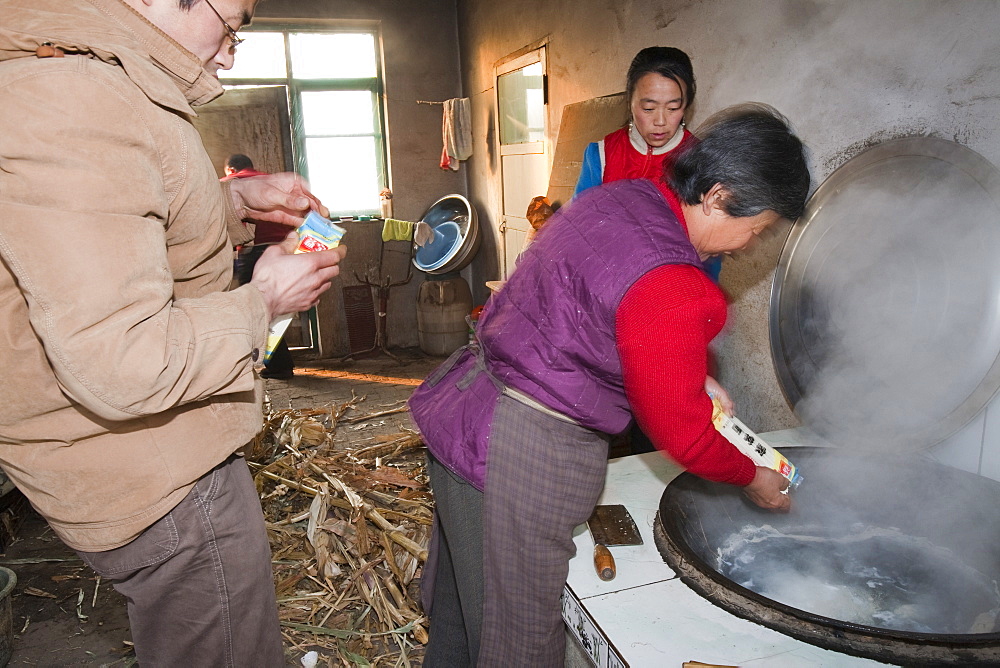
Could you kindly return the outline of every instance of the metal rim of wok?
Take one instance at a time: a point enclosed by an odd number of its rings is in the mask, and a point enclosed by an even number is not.
[[[803,299],[817,293],[835,294],[841,285],[824,285],[821,280],[833,276],[834,283],[842,269],[827,271],[822,263],[851,263],[850,253],[834,253],[849,235],[837,238],[835,212],[849,206],[852,186],[860,189],[875,177],[889,181],[911,179],[906,169],[942,169],[981,188],[981,201],[993,203],[976,222],[989,244],[981,253],[1000,253],[996,230],[1000,221],[1000,170],[973,150],[951,141],[929,137],[908,137],[881,143],[857,155],[832,173],[811,196],[803,214],[793,225],[781,251],[772,286],[769,309],[771,354],[780,386],[789,404],[806,425],[836,446],[843,435],[836,424],[820,424],[803,417],[798,404],[808,390],[809,379],[821,365],[813,356],[820,356],[818,338],[810,335]],[[1000,388],[1000,322],[986,292],[982,289],[982,336],[990,344],[972,364],[959,357],[963,391],[974,386],[971,392],[955,393],[956,405],[940,407],[941,414],[928,416],[926,423],[909,431],[893,432],[893,428],[882,424],[891,420],[890,411],[870,411],[873,427],[885,426],[878,435],[890,446],[921,450],[936,445],[966,425],[987,405]],[[981,266],[978,276],[968,271],[969,264],[959,267],[964,258],[947,257],[945,267],[968,276],[968,280],[988,281],[991,287],[1000,287],[1000,268]],[[909,193],[897,202],[901,213],[921,202],[919,194]],[[889,227],[906,225],[903,214],[885,222]],[[856,217],[861,220],[866,212],[859,204]],[[913,354],[919,356],[925,353],[915,344]],[[928,350],[927,355],[941,355],[947,352]],[[928,312],[931,321],[941,313]],[[848,278],[841,281],[846,285],[857,279]],[[890,252],[887,262],[897,262]],[[928,373],[928,382],[937,380]],[[928,307],[926,302],[913,308]]]
[[[466,217],[465,222],[459,224],[459,236],[461,241],[454,246],[446,256],[426,264],[421,263],[417,256],[418,247],[414,246],[414,256],[412,262],[416,268],[430,274],[442,274],[459,271],[467,266],[473,259],[479,248],[481,240],[476,209],[465,197],[459,194],[450,194],[440,198],[431,205],[420,218],[421,222],[426,222],[433,228],[448,222],[455,222],[455,218]]]
[[[690,473],[683,473],[667,484],[654,521],[654,541],[663,559],[677,574],[684,584],[711,603],[737,616],[818,647],[863,658],[894,663],[904,660],[907,666],[1000,665],[1000,633],[970,634],[944,634],[909,632],[869,626],[827,617],[792,607],[761,595],[736,583],[720,573],[687,544],[682,526],[688,517],[670,505],[674,498],[686,492],[690,487],[705,482]]]

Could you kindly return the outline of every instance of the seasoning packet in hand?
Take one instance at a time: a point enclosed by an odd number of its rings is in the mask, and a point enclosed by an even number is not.
[[[337,247],[346,230],[330,221],[314,211],[310,211],[304,221],[296,230],[299,237],[299,242],[294,253],[302,253],[327,250]],[[270,324],[263,359],[264,364],[269,362],[275,350],[292,319],[292,314],[277,316]]]
[[[721,403],[717,397],[712,396],[713,408],[712,420],[716,430],[753,461],[757,465],[773,469],[790,481],[788,489],[794,489],[801,483],[802,477],[796,466],[778,451],[765,442],[736,417],[726,415]]]

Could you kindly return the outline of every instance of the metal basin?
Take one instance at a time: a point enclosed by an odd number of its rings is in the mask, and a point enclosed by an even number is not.
[[[429,207],[420,220],[429,224],[434,231],[434,240],[422,247],[415,247],[413,263],[419,270],[432,274],[442,274],[460,271],[471,262],[478,251],[481,239],[476,210],[463,195],[453,194],[441,198]]]
[[[793,494],[793,510],[787,514],[773,514],[751,505],[738,488],[707,482],[686,472],[666,486],[653,535],[664,559],[692,589],[729,612],[813,644],[852,655],[907,665],[964,665],[1000,663],[1000,594],[997,583],[1000,578],[1000,483],[921,458],[883,455],[849,456],[825,448],[792,448],[784,452],[803,470],[804,482]]]

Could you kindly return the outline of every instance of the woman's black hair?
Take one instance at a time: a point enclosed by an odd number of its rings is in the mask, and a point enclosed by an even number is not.
[[[810,177],[802,143],[792,132],[786,119],[769,105],[749,103],[728,108],[707,119],[696,133],[701,139],[677,158],[668,182],[681,201],[690,205],[698,204],[715,184],[720,184],[725,191],[723,206],[727,214],[734,217],[750,217],[771,209],[791,221],[801,216],[810,185]]]
[[[692,65],[689,56],[683,51],[673,47],[648,47],[639,51],[631,62],[627,75],[626,88],[626,99],[630,105],[639,79],[647,73],[656,73],[675,81],[685,94],[684,104],[685,108],[689,107],[694,100],[696,88]]]

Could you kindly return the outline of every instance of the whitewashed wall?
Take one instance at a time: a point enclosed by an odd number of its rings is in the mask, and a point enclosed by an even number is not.
[[[902,135],[930,135],[959,141],[1000,166],[1000,3],[989,0],[459,0],[458,14],[464,94],[473,97],[475,149],[469,174],[469,191],[486,229],[495,228],[500,191],[493,131],[493,66],[498,60],[539,41],[547,44],[550,81],[549,114],[550,141],[555,141],[563,105],[623,90],[626,67],[637,50],[654,44],[682,47],[692,57],[699,89],[693,113],[694,124],[716,110],[737,102],[755,100],[772,104],[789,117],[809,148],[814,185],[867,146]],[[762,432],[796,424],[776,382],[768,346],[767,311],[770,283],[783,239],[778,237],[746,257],[726,261],[722,283],[732,297],[731,325],[719,346],[721,378],[734,394],[744,420]],[[496,258],[483,251],[473,266],[471,282],[478,302],[486,297],[482,282],[496,277]],[[971,465],[974,452],[962,451]]]

